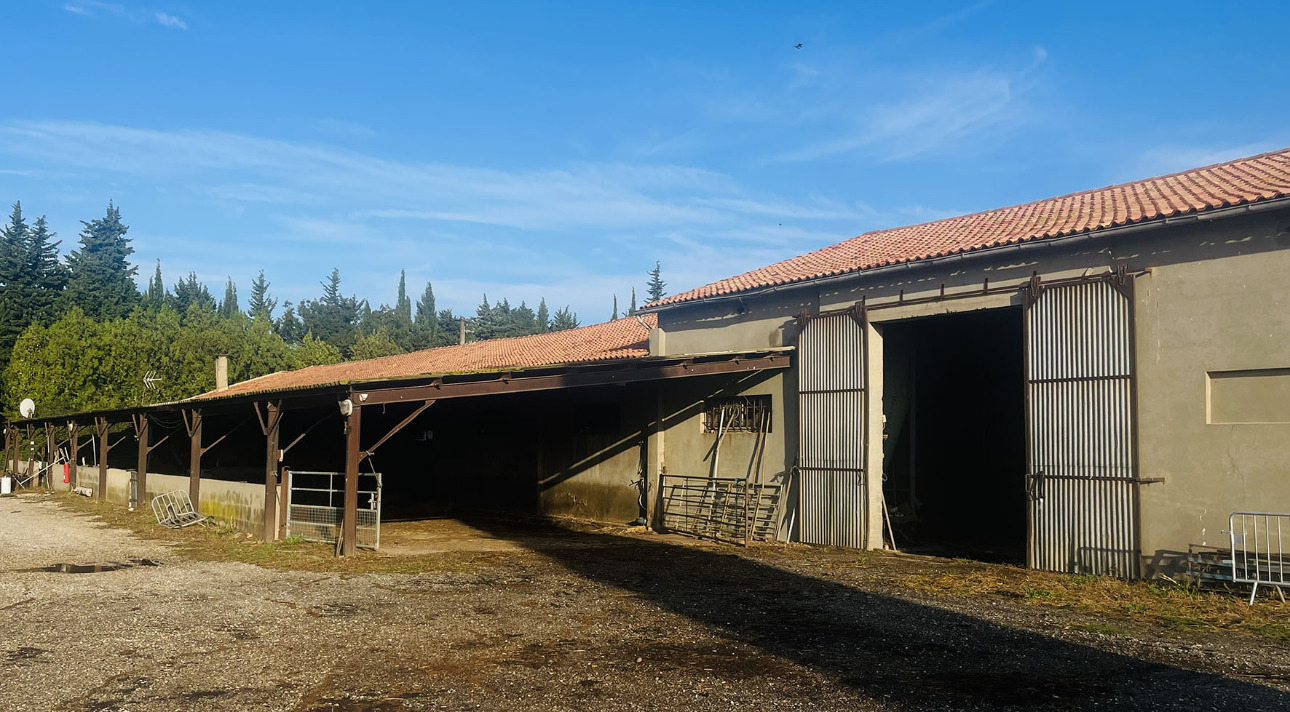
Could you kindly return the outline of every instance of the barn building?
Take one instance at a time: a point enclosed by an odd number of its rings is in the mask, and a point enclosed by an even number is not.
[[[1015,562],[1042,569],[1140,576],[1175,569],[1191,547],[1220,544],[1230,511],[1249,509],[1290,511],[1286,460],[1290,421],[1290,149],[1155,178],[913,226],[882,230],[648,304],[641,315],[563,332],[471,344],[269,375],[175,403],[9,424],[9,438],[41,432],[80,463],[90,442],[96,466],[81,466],[72,479],[100,498],[139,501],[182,486],[204,510],[272,538],[300,531],[340,539],[342,551],[379,543],[379,518],[483,509],[625,522],[641,518],[652,526],[724,540],[778,539],[857,548],[896,548]],[[113,446],[132,438],[134,453]]]

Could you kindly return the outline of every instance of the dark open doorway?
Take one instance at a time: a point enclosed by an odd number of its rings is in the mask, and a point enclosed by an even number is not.
[[[1026,544],[1024,370],[1021,310],[1010,308],[937,316],[883,325],[884,409],[884,492],[897,548],[908,551],[1024,564]]]

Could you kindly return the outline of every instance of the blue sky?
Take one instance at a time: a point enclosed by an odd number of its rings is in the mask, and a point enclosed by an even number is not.
[[[317,297],[319,280],[339,266],[346,292],[390,303],[402,268],[414,293],[432,280],[441,306],[471,312],[482,296],[573,306],[585,323],[606,319],[615,291],[622,303],[658,259],[672,291],[679,291],[877,229],[1001,206],[1153,175],[1290,145],[1289,47],[1281,35],[1290,19],[1287,3],[891,3],[513,3],[133,2],[10,0],[1,5],[0,200],[48,217],[69,249],[83,220],[98,217],[113,198],[131,227],[142,278],[159,258],[169,284],[192,269],[216,291],[229,275],[245,295],[257,270],[264,268],[279,298]]]

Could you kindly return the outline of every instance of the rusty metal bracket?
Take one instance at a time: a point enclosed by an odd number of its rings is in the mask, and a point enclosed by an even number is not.
[[[415,410],[402,421],[383,436],[376,443],[360,454],[360,459],[368,457],[374,453],[383,444],[394,435],[403,429],[412,422],[422,413],[437,401],[430,399],[422,403],[422,405]]]

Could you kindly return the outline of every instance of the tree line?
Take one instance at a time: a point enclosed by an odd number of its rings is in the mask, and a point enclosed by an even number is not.
[[[278,302],[263,269],[252,282],[243,309],[237,284],[228,278],[219,300],[193,271],[167,287],[159,261],[143,289],[135,285],[139,269],[129,261],[134,252],[118,207],[110,202],[103,217],[83,223],[76,248],[61,256],[60,241],[42,216],[28,223],[18,202],[0,232],[0,408],[12,418],[22,397],[34,399],[42,415],[115,408],[185,398],[214,388],[213,360],[219,355],[228,356],[231,383],[286,369],[378,357],[458,343],[461,321],[465,321],[468,341],[538,334],[578,327],[578,316],[567,306],[551,312],[543,298],[535,309],[522,302],[515,307],[506,298],[490,303],[486,294],[472,316],[437,308],[432,284],[427,283],[414,304],[401,271],[395,304],[374,306],[366,299],[343,294],[340,270],[335,269],[320,283],[321,293],[317,298]],[[661,269],[656,262],[648,287],[651,298],[662,297]],[[150,373],[156,378],[146,386],[142,376]],[[635,289],[628,313],[635,313]],[[615,295],[613,317],[619,316]]]

